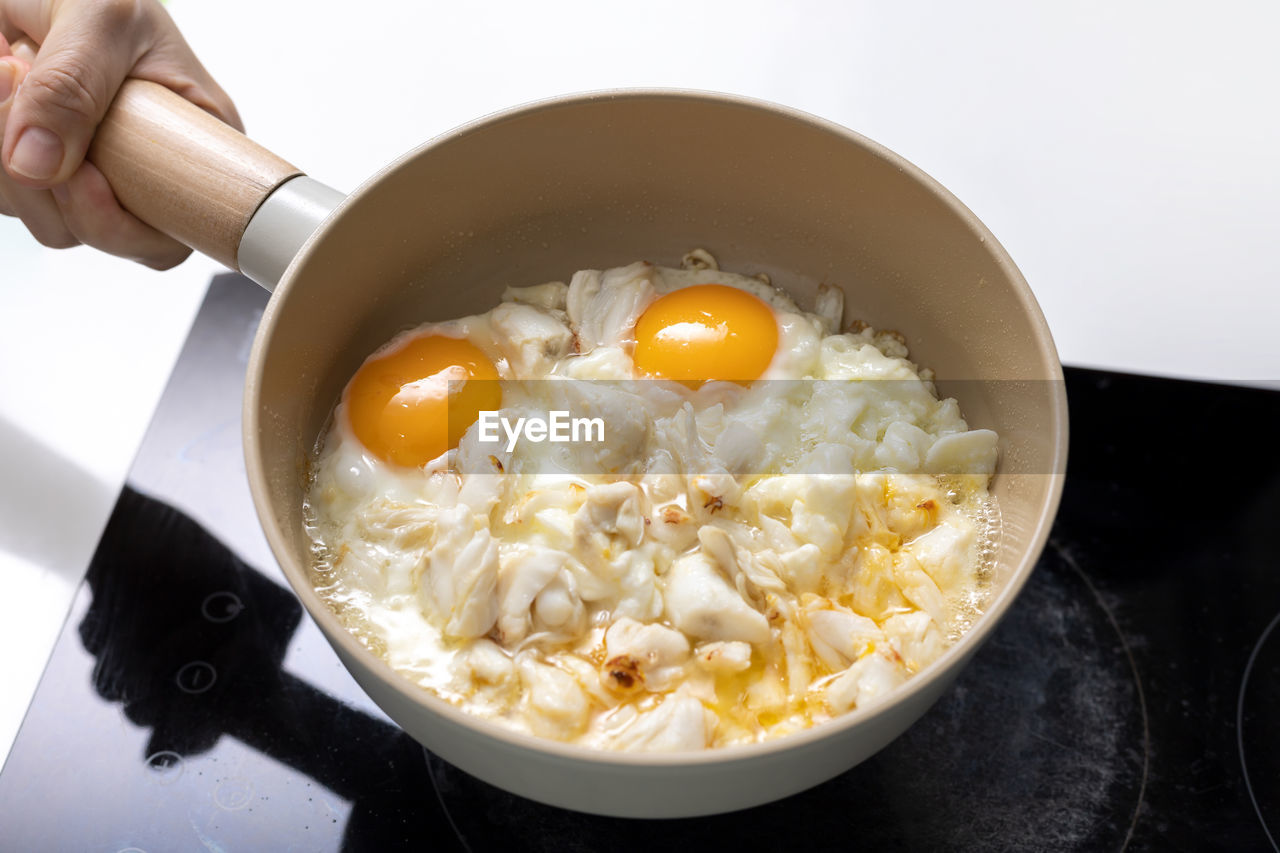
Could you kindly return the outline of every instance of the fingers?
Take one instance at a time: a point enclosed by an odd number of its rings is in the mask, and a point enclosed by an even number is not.
[[[53,19],[35,60],[11,106],[0,160],[14,180],[32,188],[45,188],[66,181],[80,165],[97,126],[125,77],[146,49],[150,32],[138,19],[139,5],[129,0],[99,0],[95,2],[68,2]]]
[[[23,37],[11,42],[10,49],[10,53],[15,57],[25,62],[28,66],[34,62],[37,54],[37,46],[29,38]]]
[[[19,218],[39,243],[47,247],[59,249],[73,247],[80,243],[64,222],[61,213],[49,191],[36,190],[5,180],[0,186],[0,198],[4,198],[4,205],[11,214]]]
[[[191,251],[121,208],[103,174],[84,159],[95,131],[126,76],[152,80],[168,87],[238,129],[243,129],[234,104],[197,59],[158,0],[0,0],[0,214],[17,215],[42,244],[58,248],[82,243],[163,270],[188,257]]]
[[[62,249],[84,244],[108,253],[135,261],[157,270],[169,269],[183,262],[191,253],[190,249],[145,224],[119,206],[104,175],[87,161],[63,184],[50,191],[32,189],[0,178],[0,206],[8,208],[5,212],[17,216],[40,243],[51,248]]]
[[[18,217],[41,244],[54,248],[64,248],[77,245],[78,241],[68,228],[54,199],[48,192],[19,185],[0,172],[0,212]],[[0,138],[6,135],[7,119],[19,88],[27,71],[27,64],[11,56],[0,58],[0,95],[8,95],[0,99]],[[7,82],[10,88],[8,93],[2,91]]]
[[[106,252],[140,262],[156,269],[168,269],[182,262],[190,253],[189,249],[145,224],[121,208],[104,176],[92,164],[84,162],[67,181],[49,191],[20,185],[0,171],[0,213],[17,216],[40,243],[51,248],[66,248],[83,243]],[[11,75],[15,91],[28,73],[26,63],[11,56],[0,58],[0,80]],[[0,99],[0,134],[4,134],[14,97],[11,92],[6,99]]]
[[[6,52],[0,52],[0,108],[7,110],[18,88],[20,67],[16,61],[8,57]],[[0,39],[0,48],[7,48],[1,37]],[[0,133],[3,133],[3,125],[0,123]]]
[[[11,60],[7,58],[10,51],[10,44],[0,31],[0,145],[2,145],[5,120],[12,97],[18,87],[20,70],[18,66]],[[12,216],[15,212],[0,188],[0,215]],[[0,177],[0,187],[4,180]]]
[[[64,185],[54,188],[52,195],[63,223],[73,237],[80,242],[106,252],[140,262],[154,269],[163,270],[178,265],[190,255],[190,249],[142,222],[120,207],[106,179],[92,163],[84,162]]]

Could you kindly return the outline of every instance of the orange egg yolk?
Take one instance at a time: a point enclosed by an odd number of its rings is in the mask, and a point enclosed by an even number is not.
[[[457,445],[461,437],[477,419],[479,411],[500,409],[501,397],[496,367],[480,349],[466,340],[435,334],[422,334],[393,349],[368,358],[349,383],[343,395],[348,419],[357,439],[380,460],[406,467],[420,467]]]
[[[634,363],[639,370],[653,377],[674,380],[695,388],[706,380],[729,380],[745,385],[758,378],[772,361],[778,342],[777,323],[772,309],[759,298],[743,290],[720,284],[701,284],[673,291],[655,300],[638,319],[635,329]]]

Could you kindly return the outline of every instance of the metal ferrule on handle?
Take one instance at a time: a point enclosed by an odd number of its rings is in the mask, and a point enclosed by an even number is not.
[[[122,207],[169,236],[272,289],[300,247],[344,195],[302,174],[300,170],[168,89],[154,82],[132,79],[123,84],[95,136],[88,158],[104,173]]]

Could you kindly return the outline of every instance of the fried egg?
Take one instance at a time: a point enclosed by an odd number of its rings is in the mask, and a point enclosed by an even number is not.
[[[997,460],[997,435],[967,426],[954,400],[939,400],[928,374],[911,362],[900,335],[844,329],[842,291],[822,287],[810,312],[766,280],[719,270],[713,257],[698,249],[677,269],[640,262],[612,269],[577,271],[569,281],[510,287],[486,314],[410,329],[370,356],[350,380],[317,452],[305,510],[314,551],[314,585],[356,636],[408,678],[468,712],[535,735],[604,749],[662,751],[699,749],[775,738],[879,701],[942,654],[982,610],[998,538],[998,510],[986,489]],[[509,442],[489,440],[493,417],[526,424],[557,410],[603,426],[599,438],[556,442],[529,431]]]

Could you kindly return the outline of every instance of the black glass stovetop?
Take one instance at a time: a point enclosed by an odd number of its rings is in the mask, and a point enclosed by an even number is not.
[[[929,713],[877,756],[828,783],[778,803],[714,818],[642,821],[587,816],[533,803],[490,787],[429,754],[385,718],[354,684],[288,588],[260,534],[245,481],[239,436],[240,398],[248,349],[267,294],[235,275],[214,280],[0,776],[0,850],[512,850],[571,851],[680,849],[945,850],[1270,850],[1280,834],[1280,558],[1280,392],[1068,369],[1072,435],[1066,493],[1052,538],[1027,588],[967,670]]]

